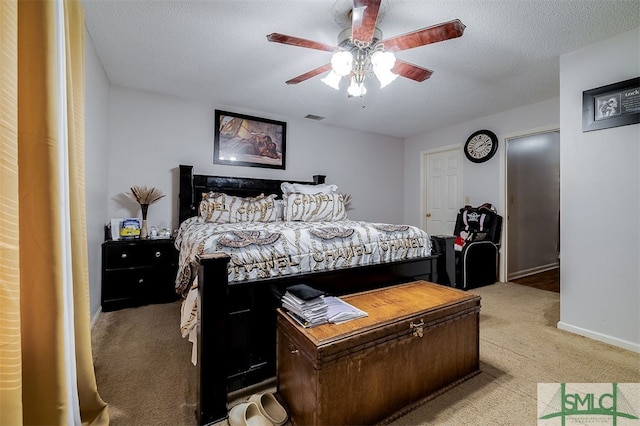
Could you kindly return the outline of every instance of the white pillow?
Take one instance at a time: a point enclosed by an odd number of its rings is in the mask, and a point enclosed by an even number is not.
[[[326,194],[336,193],[338,188],[336,184],[316,184],[318,185],[283,182],[281,185],[281,189],[284,196],[292,193],[311,194],[325,193]]]
[[[283,199],[275,199],[276,219],[274,220],[278,221],[282,221],[284,217],[284,215],[285,203]]]
[[[199,215],[207,222],[222,223],[257,222],[271,222],[277,220],[277,212],[275,200],[277,195],[273,194],[265,197],[263,193],[256,197],[239,197],[221,193],[209,193],[203,195],[203,199],[200,205]]]
[[[344,201],[344,195],[339,193],[323,194],[324,193],[312,194],[291,193],[291,194],[282,195],[285,203],[284,216],[284,221],[302,221],[307,222],[330,221],[338,221],[347,219],[346,207]]]

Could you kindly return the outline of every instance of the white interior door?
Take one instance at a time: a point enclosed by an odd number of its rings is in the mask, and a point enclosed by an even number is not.
[[[424,197],[422,208],[423,227],[430,235],[452,235],[458,211],[463,206],[462,157],[462,150],[459,146],[458,147],[435,152],[423,153],[423,172],[424,180],[422,184]]]

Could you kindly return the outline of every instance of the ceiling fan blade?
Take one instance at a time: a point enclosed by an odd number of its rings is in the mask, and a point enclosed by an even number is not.
[[[384,46],[385,50],[392,52],[406,50],[462,36],[465,26],[460,20],[456,19],[451,21],[411,32],[406,34],[390,38],[381,42]]]
[[[353,42],[357,47],[360,43],[364,48],[370,45],[372,41],[378,16],[381,0],[353,0],[352,19],[352,38]]]
[[[301,82],[305,81],[315,76],[323,73],[327,71],[331,70],[331,64],[326,64],[315,69],[286,81],[286,84],[297,84]]]
[[[421,82],[429,78],[433,73],[433,71],[398,59],[397,58],[395,64],[391,71],[394,73],[413,80],[419,82]]]
[[[291,36],[286,35],[278,33],[273,33],[266,36],[268,41],[296,46],[313,49],[334,52],[338,47],[328,45],[321,43],[297,37]]]

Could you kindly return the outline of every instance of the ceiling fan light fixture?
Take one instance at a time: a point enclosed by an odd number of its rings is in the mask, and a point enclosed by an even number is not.
[[[360,97],[364,96],[367,92],[366,88],[362,82],[358,83],[356,79],[352,79],[351,82],[350,86],[348,87],[347,91],[350,96],[356,97]]]
[[[385,87],[392,82],[398,77],[398,74],[396,74],[386,69],[380,69],[376,70],[374,67],[374,72],[381,85],[380,88],[384,88]]]
[[[333,70],[331,70],[325,77],[321,79],[322,82],[328,86],[336,90],[340,90],[339,84],[341,80],[342,76],[337,73]]]
[[[371,56],[371,63],[375,70],[376,68],[381,69],[385,69],[390,70],[394,67],[396,59],[394,54],[392,52],[381,50],[375,50]]]
[[[399,76],[396,74],[391,71],[395,64],[396,60],[395,55],[391,52],[380,50],[375,50],[372,54],[370,59],[373,71],[380,83],[382,88],[383,88],[395,80]]]
[[[340,76],[344,76],[348,75],[352,71],[353,63],[353,56],[351,52],[345,50],[341,50],[336,52],[332,55],[331,63],[333,71]]]

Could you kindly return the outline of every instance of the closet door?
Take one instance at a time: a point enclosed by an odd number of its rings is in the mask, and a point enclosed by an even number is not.
[[[425,178],[423,183],[425,203],[423,205],[423,228],[432,235],[452,235],[458,211],[463,206],[462,185],[462,152],[460,148],[451,149],[423,154],[423,174]]]

